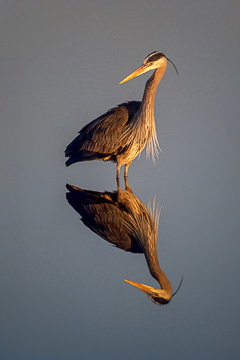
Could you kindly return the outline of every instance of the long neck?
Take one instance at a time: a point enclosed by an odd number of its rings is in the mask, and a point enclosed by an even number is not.
[[[155,70],[155,71],[152,75],[147,81],[146,83],[144,92],[140,111],[143,112],[148,112],[150,111],[154,116],[154,102],[156,90],[158,86],[158,85],[162,78],[166,70],[167,66],[167,63],[166,66],[163,66]]]
[[[155,122],[154,115],[154,102],[156,90],[166,70],[167,64],[162,67],[157,69],[153,74],[147,81],[145,88],[141,105],[138,114],[135,125],[141,132],[145,134],[147,142],[147,157],[151,154],[154,162],[156,157],[158,157],[159,150],[161,150],[158,142],[157,137]]]
[[[163,271],[160,267],[158,260],[157,251],[157,250],[154,245],[153,248],[145,249],[145,255],[151,275],[158,281],[161,286],[161,288],[165,290],[169,293],[172,294],[172,287],[167,277]]]

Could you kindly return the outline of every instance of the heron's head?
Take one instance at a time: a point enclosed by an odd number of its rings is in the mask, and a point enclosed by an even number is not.
[[[149,286],[135,282],[131,281],[125,279],[125,281],[134,286],[148,295],[149,299],[153,301],[155,304],[160,305],[164,305],[169,303],[172,297],[172,292],[164,289],[159,289]]]
[[[167,62],[169,61],[174,67],[178,75],[178,71],[176,67],[173,62],[162,53],[155,51],[154,51],[145,58],[143,62],[143,65],[141,66],[129,75],[118,84],[121,84],[130,80],[135,77],[140,75],[151,70],[155,70],[156,69],[161,68],[165,71],[167,67]]]

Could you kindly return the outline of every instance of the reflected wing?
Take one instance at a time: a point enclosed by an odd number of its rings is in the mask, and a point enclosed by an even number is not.
[[[69,191],[66,195],[68,201],[73,208],[81,215],[81,219],[86,226],[105,240],[126,251],[137,253],[142,253],[143,251],[134,239],[134,235],[126,225],[128,222],[128,212],[117,202],[117,193],[107,192],[103,193],[85,190],[67,185]]]

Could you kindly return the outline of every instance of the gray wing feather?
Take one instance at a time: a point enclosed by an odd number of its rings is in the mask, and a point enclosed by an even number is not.
[[[85,126],[80,130],[79,134],[67,147],[65,152],[66,156],[71,156],[74,152],[85,151],[94,152],[102,154],[110,154],[119,153],[121,148],[128,144],[120,144],[119,141],[122,134],[131,120],[133,116],[139,108],[141,103],[136,101],[125,103],[111,109],[107,112],[101,116],[91,122]]]

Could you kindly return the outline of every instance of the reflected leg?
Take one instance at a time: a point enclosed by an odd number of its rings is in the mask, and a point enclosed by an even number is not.
[[[130,161],[129,163],[125,164],[125,168],[124,177],[127,178],[128,174],[128,170],[129,166],[131,163]]]
[[[120,182],[119,178],[116,179],[117,183],[117,188],[118,192],[120,189],[121,191]]]
[[[129,178],[125,177],[125,190],[129,191],[129,192],[133,193],[130,187],[129,188],[128,179]]]

